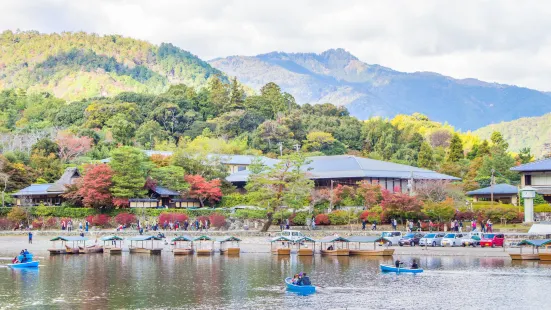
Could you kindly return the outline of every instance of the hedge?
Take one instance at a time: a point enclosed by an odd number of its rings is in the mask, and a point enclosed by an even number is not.
[[[534,212],[540,213],[538,212],[551,212],[551,205],[547,203],[543,204],[539,204],[534,206]]]
[[[242,219],[264,219],[268,216],[266,210],[258,210],[246,209],[242,209],[240,210],[236,210],[236,212],[231,216]]]

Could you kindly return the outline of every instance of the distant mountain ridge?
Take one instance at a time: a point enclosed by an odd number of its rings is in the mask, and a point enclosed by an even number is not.
[[[520,87],[480,81],[476,79],[457,79],[430,72],[403,73],[383,66],[366,64],[350,53],[341,48],[328,50],[319,54],[311,53],[293,53],[275,52],[253,56],[234,56],[214,59],[208,62],[213,66],[231,76],[236,76],[243,83],[257,90],[263,85],[273,81],[295,97],[299,103],[323,103],[328,102],[346,106],[351,113],[361,119],[366,119],[372,116],[392,117],[398,114],[408,114],[419,112],[428,115],[431,119],[442,122],[447,122],[462,130],[473,130],[489,124],[513,120],[521,117],[541,115],[551,111],[551,96],[547,93]]]
[[[198,87],[204,86],[211,75],[218,75],[226,79],[222,73],[194,55],[171,44],[164,43],[158,46],[147,42],[117,35],[108,35],[102,36],[81,32],[73,33],[69,32],[44,34],[34,31],[19,32],[5,31],[0,34],[0,88],[20,88],[33,92],[48,91],[59,97],[70,100],[100,96],[112,96],[124,91],[159,93],[167,89],[170,84],[183,83],[189,86]]]

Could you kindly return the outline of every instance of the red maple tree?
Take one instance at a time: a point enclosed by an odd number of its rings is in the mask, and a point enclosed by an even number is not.
[[[375,183],[371,183],[365,180],[358,183],[357,194],[363,198],[364,206],[367,209],[369,209],[378,203],[381,197],[381,188],[379,184]]]
[[[96,208],[104,206],[109,206],[113,203],[110,189],[112,185],[112,180],[113,172],[108,164],[99,164],[97,165],[90,165],[86,166],[84,175],[81,181],[78,193],[82,198],[83,204],[88,207],[92,207]]]
[[[61,131],[57,134],[56,141],[59,147],[59,157],[62,161],[67,162],[77,157],[86,153],[91,149],[93,140],[91,137],[84,136],[80,137],[76,136],[69,132],[65,132]]]
[[[201,175],[186,175],[184,178],[186,182],[190,185],[187,195],[188,197],[198,199],[203,208],[206,201],[212,203],[216,202],[220,200],[222,196],[222,192],[220,188],[221,182],[218,178],[210,181],[206,181]]]
[[[393,215],[402,217],[407,216],[405,217],[416,215],[421,211],[422,203],[416,196],[411,196],[407,193],[403,193],[399,191],[399,188],[395,188],[394,194],[384,188],[381,192],[382,196],[381,206],[383,210]]]

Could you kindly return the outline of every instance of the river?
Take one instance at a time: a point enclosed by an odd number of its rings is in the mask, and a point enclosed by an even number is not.
[[[15,270],[0,267],[0,309],[24,308],[29,309],[57,308],[62,309],[132,309],[177,308],[210,309],[220,308],[243,309],[285,309],[294,308],[327,309],[335,308],[380,309],[527,309],[544,308],[549,302],[548,289],[551,285],[551,265],[535,262],[512,263],[508,258],[432,257],[416,257],[426,272],[418,275],[380,273],[378,263],[392,261],[365,257],[295,257],[280,258],[267,254],[243,254],[239,257],[214,256],[210,257],[185,256],[175,257],[166,252],[159,256],[124,253],[118,256],[106,254],[47,256],[47,252],[38,252],[36,256],[43,256],[39,270]],[[301,296],[284,290],[283,279],[301,270],[309,273],[314,284],[321,286],[317,293],[309,296]],[[408,261],[414,257],[400,257]]]

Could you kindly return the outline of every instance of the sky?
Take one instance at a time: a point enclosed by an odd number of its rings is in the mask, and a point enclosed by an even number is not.
[[[35,30],[46,33],[68,31],[83,31],[101,34],[121,34],[155,43],[170,42],[206,60],[233,55],[255,55],[274,51],[319,53],[331,48],[343,48],[366,63],[382,65],[400,71],[431,71],[458,78],[475,78],[486,81],[522,86],[551,92],[551,2],[525,0],[521,1],[473,1],[417,0],[413,1],[297,0],[262,1],[230,0],[155,0],[151,1],[95,0],[0,0],[0,30]]]

